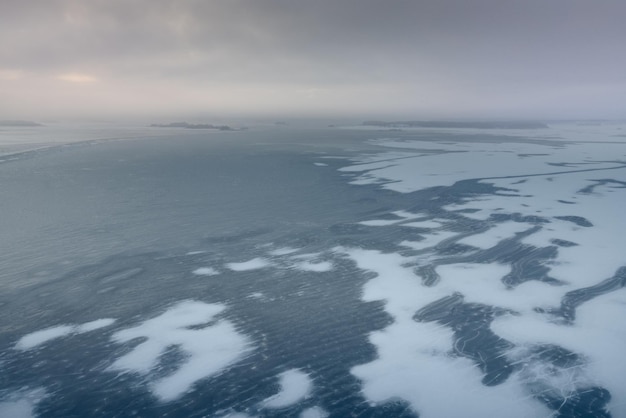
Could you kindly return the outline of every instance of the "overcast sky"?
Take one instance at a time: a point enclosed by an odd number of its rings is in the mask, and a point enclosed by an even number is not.
[[[0,0],[0,119],[17,118],[30,119],[102,116],[111,117],[290,115],[437,118],[626,118],[626,0],[615,0],[253,0]]]

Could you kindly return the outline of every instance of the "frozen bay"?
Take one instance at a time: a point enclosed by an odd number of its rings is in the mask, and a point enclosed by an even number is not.
[[[556,124],[547,129],[519,131],[408,129],[399,133],[370,129],[266,128],[237,132],[200,132],[133,130],[131,134],[98,132],[96,140],[47,147],[3,157],[0,167],[0,281],[0,410],[17,411],[23,416],[324,416],[436,417],[447,416],[626,416],[626,325],[624,318],[626,267],[622,238],[626,233],[626,142],[619,123],[596,127]]]

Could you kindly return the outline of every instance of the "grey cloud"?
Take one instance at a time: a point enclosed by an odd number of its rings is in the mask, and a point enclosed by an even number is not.
[[[413,90],[434,94],[447,88],[458,92],[459,102],[485,98],[484,90],[492,93],[495,109],[498,100],[548,89],[555,92],[572,87],[612,86],[624,90],[626,57],[621,52],[626,30],[622,20],[626,13],[626,3],[610,0],[591,1],[575,0],[528,1],[464,0],[421,1],[325,0],[307,1],[285,0],[189,0],[145,0],[123,1],[34,0],[27,2],[10,1],[0,14],[0,68],[16,69],[39,74],[74,72],[96,73],[104,78],[144,83],[175,81],[182,83],[231,83],[280,86],[313,86],[317,88],[334,88],[338,86],[405,85],[408,97],[398,97],[398,102],[410,103]]]

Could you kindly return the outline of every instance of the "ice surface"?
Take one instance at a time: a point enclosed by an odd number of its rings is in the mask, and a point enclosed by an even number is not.
[[[196,275],[207,276],[218,275],[219,273],[217,270],[211,267],[202,267],[193,271],[192,273]]]
[[[328,164],[324,163],[314,163],[314,165],[319,166],[328,166]]]
[[[263,404],[265,407],[278,409],[279,408],[284,408],[293,405],[309,396],[313,386],[310,377],[302,371],[297,369],[291,369],[284,372],[279,375],[280,390],[278,394],[272,396],[264,401]]]
[[[186,355],[184,362],[174,371],[165,377],[154,379],[149,386],[156,398],[164,402],[175,400],[188,391],[198,381],[216,375],[243,357],[250,347],[250,340],[238,332],[231,322],[224,320],[215,320],[215,316],[223,312],[227,306],[219,304],[209,304],[197,301],[188,300],[180,302],[157,317],[150,319],[135,327],[116,332],[111,339],[118,343],[123,343],[139,339],[145,339],[127,354],[119,358],[110,366],[110,370],[126,372],[133,372],[146,375],[153,371],[159,364],[160,357],[171,347],[176,347]]]
[[[24,336],[15,344],[15,349],[20,350],[29,350],[37,347],[55,339],[71,335],[84,333],[112,325],[115,321],[115,319],[105,318],[78,325],[62,325],[49,328],[31,333]]]
[[[234,271],[245,271],[258,269],[265,268],[271,266],[271,263],[267,260],[263,258],[258,257],[244,262],[227,263],[226,267]]]

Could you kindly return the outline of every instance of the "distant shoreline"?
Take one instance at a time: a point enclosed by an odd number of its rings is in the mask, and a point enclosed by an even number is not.
[[[371,120],[362,123],[363,126],[373,126],[391,128],[409,128],[413,127],[432,128],[462,128],[485,129],[546,129],[550,127],[543,122],[531,121],[390,121],[392,122]]]
[[[235,129],[227,125],[200,124],[191,124],[187,122],[175,122],[167,124],[152,124],[148,127],[167,128],[173,128],[196,129],[213,129],[223,131],[231,131],[235,130]]]

